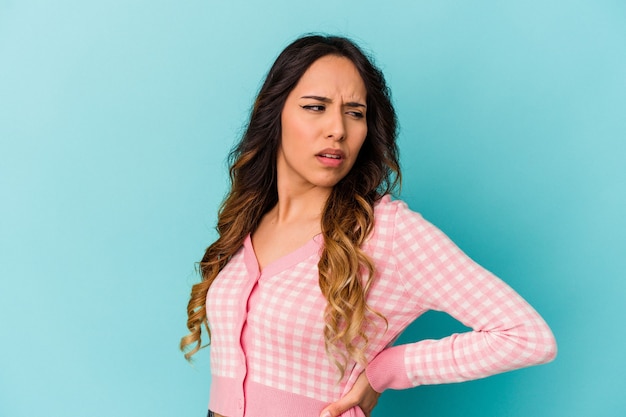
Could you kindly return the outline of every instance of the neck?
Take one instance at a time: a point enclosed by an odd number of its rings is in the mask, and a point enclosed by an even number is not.
[[[293,190],[281,189],[279,184],[278,191],[278,201],[275,207],[271,211],[275,221],[278,223],[290,223],[308,221],[313,221],[320,222],[323,210],[330,193],[330,189],[315,187],[295,192]]]

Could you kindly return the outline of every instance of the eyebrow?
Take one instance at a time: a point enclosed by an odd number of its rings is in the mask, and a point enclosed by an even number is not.
[[[312,99],[325,103],[332,103],[333,100],[329,98],[321,96],[309,95],[305,96],[300,97],[304,99]],[[345,105],[349,107],[359,107],[366,108],[366,105],[358,102],[346,102]]]

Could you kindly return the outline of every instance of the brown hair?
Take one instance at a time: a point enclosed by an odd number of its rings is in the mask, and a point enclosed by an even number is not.
[[[231,189],[219,210],[217,228],[219,238],[208,247],[200,263],[201,282],[193,286],[187,309],[189,334],[181,339],[181,349],[186,351],[189,345],[196,344],[184,354],[187,360],[201,348],[201,324],[205,325],[210,336],[205,307],[207,291],[220,271],[240,248],[246,236],[254,231],[263,215],[278,203],[276,183],[276,157],[281,138],[281,115],[285,100],[309,66],[319,58],[329,55],[345,57],[355,65],[364,82],[367,93],[367,135],[352,170],[335,185],[324,207],[321,224],[324,246],[318,265],[320,289],[328,302],[325,312],[324,336],[326,348],[343,376],[349,358],[364,364],[364,351],[368,342],[364,329],[369,320],[367,312],[383,317],[369,309],[366,303],[366,296],[374,275],[374,263],[360,248],[374,226],[373,204],[385,194],[392,192],[399,183],[401,178],[396,141],[397,122],[389,91],[382,74],[358,46],[348,39],[334,36],[309,35],[297,39],[284,49],[273,64],[256,98],[247,128],[242,138],[229,155]]]

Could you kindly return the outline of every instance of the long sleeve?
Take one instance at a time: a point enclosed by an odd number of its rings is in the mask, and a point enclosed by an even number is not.
[[[372,360],[366,369],[367,376],[373,388],[379,392],[389,388],[398,389],[427,384],[449,383],[481,378],[498,373],[550,361],[556,356],[556,345],[554,337],[546,323],[524,299],[500,279],[474,262],[437,228],[412,211],[403,202],[395,202],[397,207],[393,229],[392,250],[397,277],[404,287],[408,303],[428,309],[446,312],[471,329],[467,333],[454,334],[440,340],[425,340],[409,344],[386,348]]]

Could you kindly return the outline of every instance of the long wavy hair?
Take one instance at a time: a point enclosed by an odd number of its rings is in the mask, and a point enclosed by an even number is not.
[[[320,290],[328,302],[324,312],[325,324],[323,335],[327,351],[343,377],[349,358],[365,365],[364,353],[368,343],[365,329],[373,314],[385,319],[367,306],[366,298],[374,276],[374,264],[361,248],[374,225],[373,206],[383,195],[393,192],[401,179],[396,141],[397,131],[397,119],[383,74],[356,44],[344,37],[309,35],[297,39],[282,51],[268,73],[254,103],[245,133],[229,155],[231,189],[220,207],[217,225],[218,239],[208,247],[200,263],[201,282],[193,286],[187,309],[189,334],[181,339],[180,346],[188,359],[201,348],[201,328],[204,323],[210,340],[210,330],[205,307],[207,291],[221,270],[242,245],[247,235],[255,230],[263,215],[278,203],[276,168],[276,159],[281,137],[281,115],[286,98],[312,63],[325,56],[332,55],[347,58],[355,65],[366,86],[367,122],[367,135],[354,165],[349,173],[335,185],[324,207],[321,218],[321,228],[324,244],[318,265]]]

